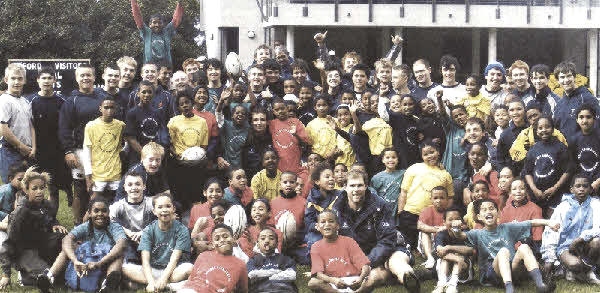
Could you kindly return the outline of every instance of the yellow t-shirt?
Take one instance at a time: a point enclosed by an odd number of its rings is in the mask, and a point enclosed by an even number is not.
[[[452,176],[444,169],[439,167],[431,167],[424,163],[416,163],[409,167],[404,174],[401,189],[407,191],[407,199],[403,210],[419,216],[423,209],[432,205],[431,199],[430,197],[432,189],[438,186],[442,186],[446,188],[449,198],[454,196]]]
[[[282,172],[278,170],[274,178],[269,178],[267,175],[266,168],[254,175],[251,181],[251,189],[254,195],[254,199],[263,198],[270,200],[276,198],[279,194],[280,180]]]
[[[484,122],[490,114],[491,108],[491,102],[488,98],[484,97],[480,93],[476,97],[466,96],[460,99],[457,104],[463,105],[466,109],[469,117],[476,117],[482,119]]]
[[[317,117],[307,124],[305,129],[307,134],[313,141],[312,150],[313,152],[318,154],[323,157],[327,157],[327,155],[332,153],[337,145],[336,134],[335,130],[329,126],[326,118],[319,118]]]
[[[84,132],[84,145],[90,148],[91,154],[92,176],[92,181],[117,181],[121,179],[121,162],[119,154],[121,150],[123,141],[122,137],[125,125],[124,122],[114,119],[109,123],[104,123],[100,117],[87,123]]]
[[[207,147],[209,135],[206,120],[200,117],[195,115],[192,117],[188,118],[182,115],[178,115],[170,119],[169,123],[167,125],[171,139],[171,142],[174,147],[176,155],[179,156],[187,149],[191,147]]]
[[[386,123],[383,119],[377,117],[371,119],[367,121],[362,125],[362,129],[366,132],[369,138],[369,147],[373,155],[379,156],[384,149],[393,146],[392,141],[392,129],[390,125]]]
[[[343,163],[349,170],[356,161],[356,156],[352,147],[349,141],[338,135],[337,136],[337,148],[342,151],[343,154],[341,156],[337,157],[335,163]],[[348,126],[344,127],[340,127],[344,132],[349,132],[353,124],[349,124]]]

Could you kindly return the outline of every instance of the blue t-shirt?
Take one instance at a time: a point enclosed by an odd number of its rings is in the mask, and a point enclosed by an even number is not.
[[[69,233],[73,236],[75,241],[86,242],[90,241],[95,244],[108,244],[114,246],[116,242],[122,239],[127,239],[126,235],[121,225],[115,222],[111,221],[106,229],[99,229],[93,228],[93,233],[90,233],[89,228],[90,227],[89,222],[85,222],[77,226]]]
[[[249,133],[250,127],[245,121],[242,126],[237,126],[230,120],[225,120],[222,128],[221,129],[222,142],[224,150],[224,159],[228,161],[232,167],[237,167],[241,166],[241,152],[242,148],[246,141]]]
[[[495,230],[490,231],[486,229],[476,229],[465,232],[467,237],[467,245],[476,248],[478,253],[478,264],[479,268],[486,268],[490,262],[492,262],[501,248],[507,248],[510,253],[511,262],[516,252],[515,245],[517,241],[530,237],[531,224],[528,220],[524,222],[518,222],[499,224]],[[484,283],[485,282],[484,278],[485,274],[480,274],[480,282]]]
[[[171,40],[175,33],[175,27],[172,21],[166,26],[164,27],[162,31],[158,33],[154,33],[148,26],[144,24],[144,27],[139,30],[140,36],[144,44],[144,64],[152,62],[159,64],[163,61],[166,61],[169,66],[172,66],[171,49]]]
[[[12,212],[14,208],[15,196],[17,190],[14,188],[9,183],[1,186],[0,187],[0,220],[3,220],[6,216]]]
[[[394,215],[397,209],[397,203],[400,192],[403,177],[405,170],[396,170],[390,173],[382,171],[373,176],[371,180],[371,187],[375,189],[377,193],[381,198],[385,200],[388,206],[393,209]]]
[[[159,229],[159,221],[155,220],[143,230],[138,249],[138,251],[149,251],[151,255],[150,262],[151,267],[162,269],[168,265],[171,255],[174,250],[180,250],[183,252],[181,258],[179,259],[179,263],[188,262],[191,249],[191,242],[190,235],[187,228],[177,220],[174,220],[171,227],[166,232]]]

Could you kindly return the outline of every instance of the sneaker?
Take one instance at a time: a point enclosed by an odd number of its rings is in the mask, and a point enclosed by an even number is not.
[[[408,292],[415,293],[419,293],[420,291],[420,281],[418,277],[416,276],[414,272],[408,272],[404,275],[403,280],[403,285],[407,290]]]
[[[458,291],[457,286],[451,285],[449,285],[446,289],[446,293],[458,293]]]
[[[600,284],[600,280],[596,275],[593,270],[590,270],[587,274],[587,278],[586,282],[591,284],[598,285]]]
[[[435,265],[435,259],[431,258],[428,258],[430,259],[426,259],[428,260],[423,264],[426,269],[432,269]]]
[[[536,288],[536,292],[539,293],[550,293],[554,291],[555,287],[554,283],[543,283],[542,286]]]
[[[448,291],[445,291],[445,285],[437,285],[433,291],[430,293],[443,293]]]
[[[121,280],[121,273],[119,272],[111,272],[103,281],[101,286],[98,292],[103,293],[114,292],[118,290]]]
[[[36,285],[36,286],[40,291],[42,293],[49,293],[52,286],[51,283],[46,274],[41,274],[37,276]]]

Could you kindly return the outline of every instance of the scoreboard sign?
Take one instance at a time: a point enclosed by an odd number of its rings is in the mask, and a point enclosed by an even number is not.
[[[56,71],[56,81],[54,87],[54,91],[68,97],[72,91],[77,88],[75,77],[75,71],[81,64],[90,64],[90,59],[9,59],[7,63],[18,63],[23,65],[26,69],[26,75],[27,83],[24,89],[24,94],[30,94],[39,90],[36,79],[37,77],[37,71],[43,66],[51,66]]]

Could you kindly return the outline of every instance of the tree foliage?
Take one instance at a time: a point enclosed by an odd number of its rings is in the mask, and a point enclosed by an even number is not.
[[[0,62],[0,68],[6,66],[8,59],[67,58],[88,58],[92,60],[93,65],[99,68],[125,55],[133,56],[138,62],[142,60],[143,46],[133,19],[129,0],[0,0]],[[205,51],[194,42],[194,37],[199,33],[193,24],[199,19],[200,8],[197,0],[180,0],[185,10],[182,21],[172,42],[174,67],[179,67],[186,58],[199,56]],[[162,14],[167,22],[171,20],[177,0],[138,0],[146,24],[150,15],[158,13]]]

